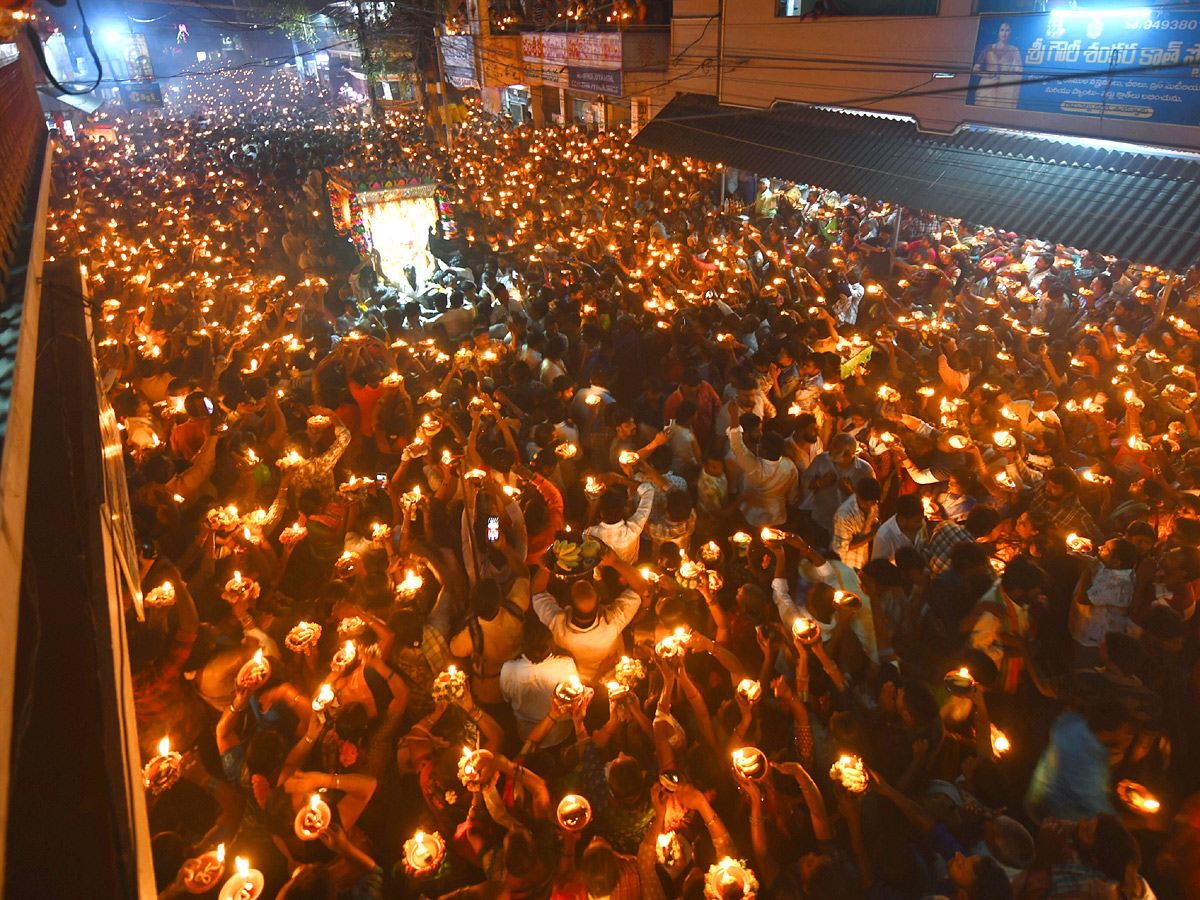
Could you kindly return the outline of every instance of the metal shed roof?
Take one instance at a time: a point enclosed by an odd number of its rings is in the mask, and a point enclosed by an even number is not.
[[[1200,214],[1200,157],[1126,146],[1112,147],[971,127],[950,136],[923,134],[913,122],[815,107],[793,106],[771,110],[748,110],[719,106],[712,97],[684,93],[675,98],[637,134],[634,144],[682,157],[691,157],[906,206],[1163,267],[1182,268],[1196,260],[1200,247],[1196,224]]]

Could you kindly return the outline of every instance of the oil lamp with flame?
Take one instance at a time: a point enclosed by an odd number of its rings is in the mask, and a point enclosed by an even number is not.
[[[306,526],[298,522],[288,526],[280,533],[279,537],[280,543],[286,546],[294,545],[307,536],[307,530]]]
[[[165,737],[159,742],[157,755],[150,759],[143,770],[143,786],[155,796],[173,787],[178,781],[181,775],[182,756],[177,751],[171,751],[169,737]]]
[[[285,639],[286,648],[295,652],[311,655],[315,653],[323,630],[321,624],[305,621],[301,621],[290,629]]]
[[[811,645],[821,640],[822,635],[819,623],[814,619],[808,616],[798,616],[792,624],[792,635],[800,644]]]
[[[260,589],[258,582],[253,579],[242,576],[239,570],[235,570],[233,577],[226,582],[224,589],[225,593],[231,595],[236,599],[247,597],[254,598],[258,596]]]
[[[445,843],[439,832],[430,832],[418,831],[413,837],[405,841],[403,848],[404,867],[410,876],[418,878],[430,875],[440,868],[445,857]]]
[[[294,832],[301,841],[312,841],[320,837],[329,827],[332,817],[331,809],[328,805],[318,794],[314,793],[310,798],[309,802],[298,811],[294,820]]]
[[[1069,533],[1066,538],[1066,542],[1068,547],[1076,552],[1087,553],[1092,550],[1092,544],[1091,540],[1075,533]]]
[[[214,887],[224,871],[225,865],[225,846],[222,842],[215,850],[205,853],[198,857],[187,860],[182,869],[182,876],[184,887],[189,893],[202,894]]]
[[[659,656],[665,660],[675,659],[682,656],[686,651],[687,643],[690,637],[690,631],[684,626],[678,626],[672,633],[659,640],[655,645],[655,649]]]
[[[351,667],[357,658],[358,652],[355,643],[351,640],[347,640],[341,648],[335,653],[331,662],[331,671],[335,674],[339,674],[345,671]]]
[[[683,843],[685,839],[680,837],[674,830],[661,833],[656,837],[656,857],[659,863],[669,869],[673,867],[684,860],[686,852]]]
[[[385,547],[392,535],[392,530],[390,526],[380,522],[376,522],[372,524],[372,541],[376,546]]]
[[[567,706],[573,705],[583,696],[585,689],[583,684],[577,676],[573,676],[562,682],[558,683],[554,690],[554,696],[562,705]]]
[[[423,577],[411,569],[406,569],[403,579],[396,586],[395,591],[397,599],[404,600],[411,600],[422,589],[424,582]]]
[[[747,746],[733,751],[732,756],[733,767],[738,776],[746,780],[755,781],[761,780],[768,772],[767,759],[761,750],[755,747]]]
[[[959,696],[965,696],[970,694],[975,685],[975,680],[966,666],[947,673],[944,677],[944,683],[949,693]]]
[[[589,825],[592,819],[592,809],[589,801],[584,796],[572,793],[564,796],[558,805],[556,815],[558,823],[566,832],[580,832]]]
[[[990,724],[990,740],[993,753],[996,757],[1000,757],[1011,749],[1011,743],[1008,738],[995,724]]]
[[[705,876],[704,893],[706,900],[754,900],[758,889],[758,882],[753,872],[741,862],[726,857],[711,866]]]
[[[730,537],[730,541],[739,555],[744,556],[749,546],[753,539],[747,532],[740,531],[735,533]]]
[[[239,690],[246,693],[256,690],[266,682],[270,675],[271,669],[270,662],[264,655],[264,650],[260,647],[255,653],[240,669],[236,678],[236,684]]]
[[[143,600],[144,604],[147,608],[161,609],[173,606],[176,598],[175,588],[169,580],[145,593]]]
[[[760,682],[751,678],[746,678],[741,680],[737,686],[737,694],[748,704],[752,705],[758,702],[762,696],[762,686]]]
[[[862,793],[868,787],[868,778],[866,770],[860,757],[850,754],[843,754],[830,768],[830,777],[841,784],[846,790],[852,793]]]
[[[701,580],[706,578],[705,574],[706,569],[703,563],[685,559],[681,563],[677,572],[677,579],[680,585],[689,589],[699,589]]]
[[[451,664],[447,669],[436,676],[433,683],[431,691],[432,698],[437,702],[453,702],[461,698],[465,695],[467,676],[466,672],[458,669],[455,665]]]
[[[319,713],[323,712],[335,701],[335,695],[331,686],[327,683],[323,683],[320,687],[317,694],[312,701],[312,706],[313,710]]]
[[[235,863],[235,872],[223,885],[219,895],[219,900],[256,900],[261,895],[264,885],[264,879],[262,873],[258,870],[250,867],[248,859],[237,857]]]
[[[834,603],[840,607],[849,611],[855,611],[861,608],[862,604],[862,598],[854,592],[842,590],[835,590],[833,598]]]
[[[213,508],[206,515],[206,522],[215,530],[219,532],[229,532],[236,528],[240,521],[240,516],[236,506],[232,506]]]
[[[492,772],[493,753],[485,749],[472,750],[465,746],[458,762],[458,779],[470,791],[477,792],[483,789]]]
[[[609,700],[617,700],[625,696],[629,693],[629,688],[625,685],[617,681],[607,681],[605,685]]]
[[[1144,785],[1127,780],[1123,780],[1116,785],[1116,792],[1119,799],[1131,809],[1137,812],[1149,815],[1157,814],[1161,809],[1161,802],[1150,793]]]
[[[645,666],[640,660],[627,656],[622,656],[616,665],[614,674],[617,681],[627,688],[631,688],[642,680],[646,674]]]

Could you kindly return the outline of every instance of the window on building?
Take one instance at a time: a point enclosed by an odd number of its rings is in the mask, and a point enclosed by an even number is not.
[[[1177,7],[1182,5],[1179,0],[1146,0],[1146,2],[1130,0],[976,0],[974,12],[978,14],[999,13],[1035,13],[1052,12],[1058,10],[1093,10],[1134,8],[1141,10],[1157,7]]]
[[[778,16],[806,17],[816,19],[827,17],[859,17],[936,16],[938,12],[938,0],[778,0]]]

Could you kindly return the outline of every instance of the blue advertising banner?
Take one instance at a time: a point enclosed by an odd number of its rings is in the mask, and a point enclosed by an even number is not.
[[[1162,123],[1200,125],[1200,10],[1142,8],[1136,9],[1064,10],[1048,14],[981,15],[967,105],[1083,116],[1128,118]]]
[[[160,87],[157,83],[135,85],[123,84],[120,87],[121,96],[124,103],[131,109],[143,109],[160,108],[164,105]]]
[[[568,70],[568,85],[569,89],[582,92],[602,94],[610,96],[622,96],[622,74],[620,70],[601,69],[570,66]]]

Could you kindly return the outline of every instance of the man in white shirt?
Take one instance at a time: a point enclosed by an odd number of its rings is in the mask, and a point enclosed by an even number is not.
[[[570,405],[571,417],[576,423],[582,424],[590,421],[592,414],[592,406],[596,405],[607,406],[616,402],[607,387],[607,373],[602,366],[593,365],[589,373],[590,382],[588,386],[576,392]],[[589,402],[590,397],[599,398]],[[603,410],[599,410],[598,415],[602,415]]]
[[[810,464],[824,449],[816,419],[811,413],[803,413],[797,418],[793,436],[786,441],[785,451],[796,467],[801,483],[801,495],[803,498],[803,488],[804,474]]]
[[[856,325],[860,303],[865,295],[865,287],[861,282],[861,276],[857,269],[853,268],[846,275],[844,286],[840,286],[833,305],[834,313],[840,325]]]
[[[835,514],[832,547],[842,562],[854,569],[859,569],[868,561],[871,541],[877,528],[878,518],[878,505],[881,494],[881,488],[876,478],[868,477],[858,481],[854,487],[854,493],[839,508]]]
[[[573,658],[553,654],[554,638],[549,629],[538,619],[527,619],[523,628],[523,655],[504,664],[499,675],[500,690],[513,709],[520,737],[525,741],[533,728],[551,713],[555,688],[561,683],[579,675]],[[572,720],[564,716],[556,722],[538,746],[556,747],[572,735]]]
[[[811,511],[813,521],[831,535],[833,531],[833,520],[838,509],[849,496],[853,488],[862,478],[873,477],[874,471],[868,462],[857,457],[858,443],[852,435],[842,432],[832,438],[828,450],[814,458],[806,470],[804,478],[806,491],[805,508]]]
[[[1022,658],[1005,640],[1008,634],[1028,635],[1030,624],[1028,606],[1044,595],[1046,573],[1033,561],[1017,557],[1007,565],[999,583],[981,598],[960,626],[969,632],[970,646],[987,654],[1000,670],[998,689],[1010,694],[1016,691],[1024,667]]]
[[[905,494],[897,499],[896,514],[884,522],[876,532],[872,548],[871,559],[883,559],[894,563],[896,553],[899,549],[924,543],[926,537],[924,512],[920,497],[915,494]]]
[[[448,308],[437,317],[436,321],[444,326],[452,341],[460,338],[469,335],[474,318],[474,311],[464,306],[464,296],[461,291],[456,290],[450,295]]]
[[[799,477],[794,463],[783,455],[785,441],[779,434],[772,432],[762,435],[758,455],[750,453],[743,440],[743,431],[740,424],[727,430],[731,451],[742,472],[744,481],[743,498],[739,508],[747,523],[755,528],[783,525],[788,518],[788,505],[797,503],[799,498]]]
[[[602,603],[591,581],[582,579],[571,582],[569,607],[561,607],[552,595],[544,590],[533,597],[533,607],[539,619],[550,629],[557,645],[574,659],[580,680],[585,684],[596,684],[615,666],[623,650],[622,632],[638,613],[649,593],[645,582],[635,568],[610,551],[601,563],[614,567],[629,586],[612,602]]]
[[[600,541],[609,546],[622,561],[633,566],[638,560],[641,536],[652,510],[655,492],[653,484],[643,482],[637,486],[637,507],[631,515],[627,515],[627,500],[622,491],[611,486],[606,489],[599,502],[600,522],[585,530],[585,535]]]
[[[966,393],[971,380],[970,365],[970,358],[964,351],[956,349],[952,341],[944,340],[938,358],[938,372],[949,395],[958,396]]]
[[[823,640],[829,640],[837,623],[837,618],[832,608],[832,593],[824,589],[816,590],[816,585],[823,585],[834,591],[848,592],[860,598],[862,605],[851,615],[849,627],[872,662],[878,663],[879,657],[870,598],[853,569],[839,561],[826,559],[798,536],[790,535],[785,543],[797,548],[801,554],[799,569],[800,578],[812,586],[806,606],[797,606],[791,595],[780,545],[771,547],[777,558],[775,577],[772,583],[773,598],[783,624],[790,630],[795,620],[802,615],[814,618],[821,627]]]
[[[732,392],[728,388],[724,398],[725,402],[715,419],[714,428],[718,433],[726,430],[738,422],[743,414],[752,413],[764,422],[774,417],[776,413],[774,407],[752,377],[743,376],[733,381]]]

